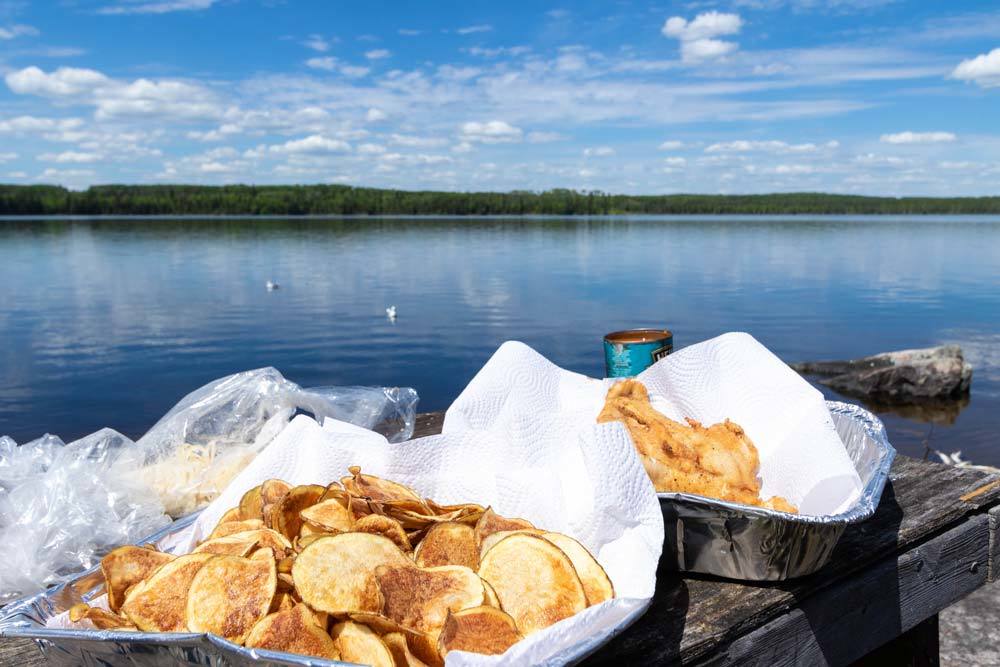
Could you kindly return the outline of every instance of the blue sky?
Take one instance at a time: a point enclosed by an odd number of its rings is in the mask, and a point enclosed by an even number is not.
[[[64,0],[60,2],[0,1],[0,183],[57,183],[77,188],[96,183],[341,183],[414,189],[499,190],[563,187],[637,193],[815,191],[896,195],[1000,195],[1000,6],[993,2],[886,0],[746,0],[678,2],[356,2],[273,0]]]

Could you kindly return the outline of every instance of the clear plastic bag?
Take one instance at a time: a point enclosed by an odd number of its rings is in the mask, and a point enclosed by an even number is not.
[[[303,389],[270,367],[231,375],[208,384],[187,395],[136,442],[107,427],[67,445],[51,434],[20,446],[8,437],[0,437],[0,563],[0,603],[41,589],[93,564],[115,545],[137,541],[171,521],[206,505],[278,434],[296,413],[310,413],[320,422],[329,417],[378,431],[395,443],[412,436],[418,398],[415,390],[407,388],[339,387]]]

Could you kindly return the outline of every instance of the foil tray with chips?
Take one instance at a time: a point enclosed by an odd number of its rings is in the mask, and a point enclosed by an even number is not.
[[[665,540],[662,564],[671,570],[709,574],[740,580],[770,581],[790,579],[814,573],[828,561],[840,537],[848,525],[866,520],[873,514],[880,501],[895,451],[888,441],[884,425],[874,414],[856,405],[833,401],[826,401],[837,431],[862,481],[862,492],[853,506],[839,514],[828,516],[798,515],[681,493],[658,493],[664,518]]]

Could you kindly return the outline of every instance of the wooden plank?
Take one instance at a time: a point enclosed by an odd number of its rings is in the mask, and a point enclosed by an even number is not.
[[[44,665],[45,661],[40,650],[33,641],[24,639],[5,639],[0,641],[0,665],[7,666],[21,666],[30,667],[36,665]]]
[[[1000,506],[992,508],[989,512],[990,522],[989,526],[990,532],[990,548],[988,574],[989,583],[995,582],[1000,576]]]
[[[722,666],[727,665],[847,665],[918,625],[985,583],[989,541],[987,515],[978,515],[898,557],[891,556],[835,586],[826,588],[800,601],[796,608],[719,649],[710,656],[686,664]]]
[[[880,647],[852,664],[851,667],[883,667],[890,664],[899,667],[939,667],[941,661],[940,650],[939,616],[934,615],[904,633],[899,637]]]

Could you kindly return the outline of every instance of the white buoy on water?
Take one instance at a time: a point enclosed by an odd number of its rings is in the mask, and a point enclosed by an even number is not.
[[[396,321],[397,313],[395,305],[391,305],[386,308],[386,314],[388,319],[392,322]]]
[[[267,291],[274,291],[280,288],[279,284],[270,280],[269,279],[266,283],[266,287]]]

